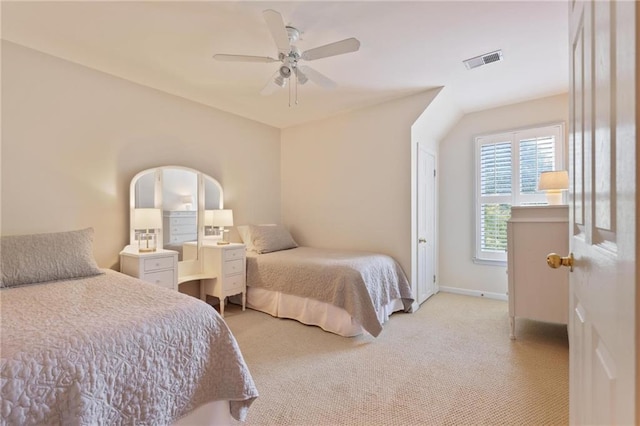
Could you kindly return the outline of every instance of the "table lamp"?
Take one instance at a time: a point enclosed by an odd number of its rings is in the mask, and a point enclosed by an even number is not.
[[[162,217],[160,209],[152,208],[136,208],[134,211],[134,229],[139,230],[138,235],[138,248],[139,252],[151,252],[156,251],[157,243],[157,229],[162,228]]]
[[[549,205],[562,205],[562,191],[569,189],[569,180],[568,173],[565,169],[559,171],[549,171],[541,173],[538,184],[538,190],[546,192],[547,201]]]
[[[224,245],[229,244],[225,237],[225,232],[229,232],[223,228],[226,226],[233,226],[233,214],[231,209],[219,209],[217,210],[212,210],[212,225],[219,228],[219,231],[221,236],[221,240],[216,243],[219,245]],[[205,220],[206,223],[206,217]]]

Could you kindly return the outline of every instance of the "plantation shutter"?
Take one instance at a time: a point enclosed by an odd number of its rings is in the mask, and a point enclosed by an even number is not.
[[[546,137],[527,139],[519,141],[520,186],[520,194],[537,194],[537,185],[539,178],[541,172],[550,171],[554,170],[555,158],[555,139],[552,135]]]
[[[542,172],[562,169],[562,147],[563,125],[556,125],[514,132],[491,135],[476,138],[477,167],[476,242],[476,259],[490,262],[495,261],[502,262],[506,261],[507,237],[506,230],[512,205],[535,205],[546,204],[546,194],[537,190],[538,179]]]
[[[482,197],[486,202],[481,203],[481,227],[480,244],[482,252],[504,252],[506,248],[506,222],[510,216],[510,203],[490,202],[493,196],[511,196],[512,190],[512,145],[511,141],[504,142],[483,144],[480,149],[480,173],[481,177],[480,192]]]

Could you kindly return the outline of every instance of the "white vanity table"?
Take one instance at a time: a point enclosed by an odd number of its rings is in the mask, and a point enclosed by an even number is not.
[[[242,309],[245,310],[246,304],[246,252],[244,244],[232,243],[218,246],[216,241],[209,241],[205,239],[201,249],[201,258],[203,262],[200,290],[200,299],[206,301],[207,294],[216,297],[220,300],[220,314],[224,316],[225,297],[242,294]],[[185,243],[183,247],[183,256],[186,261],[193,257],[198,244],[192,243]]]
[[[245,246],[241,244],[218,245],[218,237],[205,237],[205,211],[223,209],[223,191],[219,182],[203,173],[189,168],[177,166],[165,166],[145,170],[135,175],[130,184],[130,244],[120,254],[121,272],[170,288],[178,290],[180,284],[192,281],[200,281],[199,297],[205,302],[208,294],[220,299],[220,313],[224,316],[224,304],[226,297],[241,294],[243,311],[246,303],[246,265]],[[156,209],[163,212],[163,227],[155,230],[160,247],[155,251],[143,253],[137,250],[137,234],[142,231],[134,228],[135,209]],[[186,205],[184,199],[190,200]]]

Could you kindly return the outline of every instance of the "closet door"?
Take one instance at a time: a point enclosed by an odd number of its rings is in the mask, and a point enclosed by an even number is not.
[[[435,270],[436,260],[436,236],[435,232],[436,214],[436,186],[435,155],[427,149],[422,144],[418,144],[418,180],[417,187],[418,191],[417,216],[418,223],[417,230],[417,268],[418,272],[417,277],[418,281],[417,288],[417,301],[419,305],[436,292],[436,274]]]

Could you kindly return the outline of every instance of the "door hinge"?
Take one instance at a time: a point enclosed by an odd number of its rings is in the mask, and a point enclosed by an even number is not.
[[[436,283],[436,275],[433,275],[433,283]]]
[[[436,171],[435,168],[433,173],[434,179],[436,176]]]

